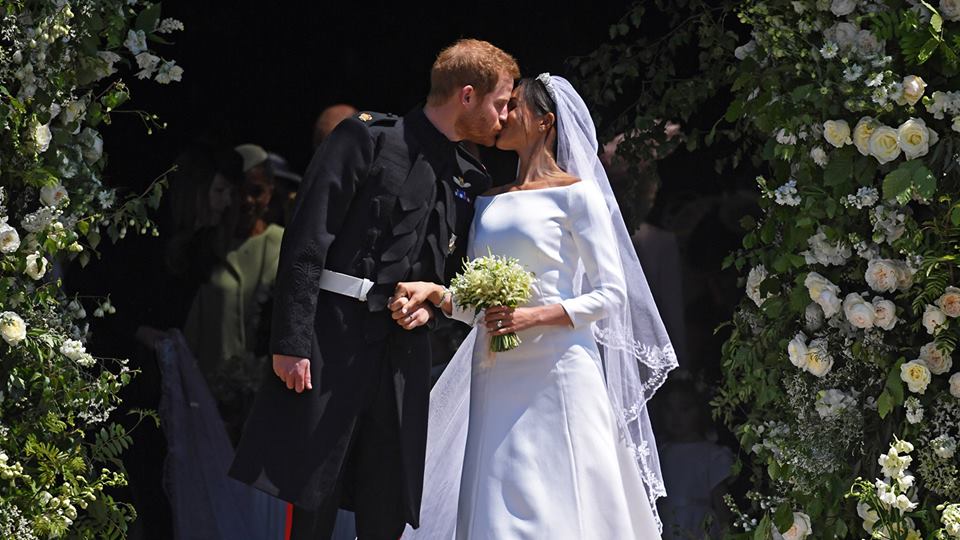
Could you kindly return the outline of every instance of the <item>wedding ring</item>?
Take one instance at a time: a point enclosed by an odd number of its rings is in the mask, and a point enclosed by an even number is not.
[[[498,320],[497,323],[497,328],[499,329],[503,328],[503,320]]]

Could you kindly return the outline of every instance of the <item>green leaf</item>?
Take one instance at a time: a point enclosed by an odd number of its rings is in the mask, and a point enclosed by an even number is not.
[[[881,419],[885,418],[893,409],[893,400],[889,393],[885,389],[880,395],[877,401],[878,413]]]
[[[744,105],[744,101],[737,99],[732,102],[727,109],[724,118],[727,122],[733,123],[741,117],[743,111]]]
[[[926,166],[919,164],[919,166],[914,167],[912,175],[912,183],[919,195],[926,199],[932,198],[936,192],[937,182],[933,174]]]
[[[793,525],[794,520],[792,507],[787,502],[778,507],[773,519],[775,525],[779,531],[788,531]]]
[[[836,152],[831,158],[827,166],[824,171],[824,181],[827,186],[839,186],[850,180],[853,175],[853,162],[849,152]]]
[[[753,536],[753,540],[769,540],[772,538],[771,521],[769,514],[765,514],[755,530]]]
[[[906,166],[906,162],[886,175],[883,182],[883,196],[885,200],[896,200],[902,204],[906,204],[910,199],[910,193],[912,185],[912,176],[910,171]]]
[[[918,64],[924,64],[933,54],[940,45],[940,40],[936,37],[932,37],[924,43],[917,55]]]
[[[161,3],[157,3],[150,5],[138,14],[134,27],[137,30],[141,30],[147,33],[153,32],[156,28],[160,19],[161,9]]]

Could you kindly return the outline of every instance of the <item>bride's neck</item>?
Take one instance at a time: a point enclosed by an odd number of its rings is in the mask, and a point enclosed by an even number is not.
[[[540,144],[524,152],[519,152],[519,168],[516,183],[521,186],[531,182],[553,176],[557,176],[564,173],[557,164],[555,159],[551,152],[547,151],[542,144]]]

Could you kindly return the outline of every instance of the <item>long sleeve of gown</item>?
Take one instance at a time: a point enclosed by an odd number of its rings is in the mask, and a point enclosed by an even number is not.
[[[584,267],[585,277],[584,289],[591,290],[576,297],[563,300],[561,304],[575,327],[579,327],[603,318],[619,307],[626,300],[626,287],[610,215],[601,193],[591,185],[584,185],[579,189],[570,189],[569,212],[570,232]]]

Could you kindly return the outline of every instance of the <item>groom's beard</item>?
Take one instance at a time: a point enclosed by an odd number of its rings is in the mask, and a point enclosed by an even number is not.
[[[494,119],[493,123],[488,122],[479,111],[465,113],[457,119],[455,125],[456,131],[462,135],[465,140],[489,147],[494,145],[496,141],[496,137],[501,128],[498,119]]]

